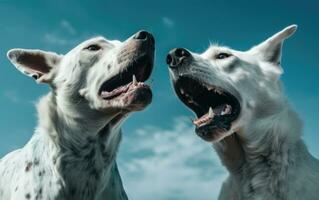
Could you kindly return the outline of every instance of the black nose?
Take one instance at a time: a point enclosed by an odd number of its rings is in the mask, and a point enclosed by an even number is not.
[[[134,39],[146,41],[150,41],[151,43],[155,43],[155,42],[154,38],[152,34],[144,30],[142,30],[138,32],[134,35]]]
[[[172,49],[167,56],[166,61],[166,63],[170,66],[168,67],[174,68],[180,65],[183,61],[183,60],[188,59],[191,57],[191,53],[185,49],[183,48],[174,48],[176,49]]]

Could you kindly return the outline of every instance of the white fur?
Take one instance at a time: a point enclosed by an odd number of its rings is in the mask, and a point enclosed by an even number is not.
[[[308,151],[301,138],[302,124],[298,116],[292,109],[286,99],[279,79],[283,71],[280,64],[281,58],[281,52],[283,41],[294,33],[297,27],[293,24],[260,44],[247,51],[237,51],[229,48],[212,45],[202,54],[192,53],[193,61],[178,72],[171,69],[171,76],[174,82],[182,74],[191,76],[206,84],[220,87],[231,93],[241,102],[241,115],[232,125],[231,130],[224,134],[218,141],[214,141],[214,146],[223,163],[230,173],[228,178],[224,183],[219,198],[221,200],[269,200],[273,199],[284,200],[310,200],[319,199],[319,163]],[[215,55],[221,52],[229,53],[233,56],[223,59],[216,59]]]
[[[22,72],[36,78],[38,83],[48,83],[53,90],[47,95],[42,97],[38,105],[39,122],[32,138],[23,148],[10,153],[0,160],[0,200],[41,199],[50,200],[74,199],[81,200],[96,199],[123,200],[127,199],[116,164],[116,154],[121,138],[121,131],[120,127],[123,121],[132,110],[126,109],[128,105],[121,99],[106,101],[102,100],[97,94],[102,83],[121,71],[126,64],[134,61],[135,57],[140,53],[139,44],[133,37],[124,42],[107,40],[102,37],[96,37],[82,43],[65,55],[58,55],[54,53],[37,50],[14,49],[8,52],[8,56],[12,63]],[[86,48],[93,44],[102,48],[96,51],[91,51]],[[117,58],[122,58],[121,64]]]

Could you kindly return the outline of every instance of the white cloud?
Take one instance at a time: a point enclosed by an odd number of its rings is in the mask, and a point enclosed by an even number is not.
[[[70,22],[66,20],[61,20],[58,27],[57,27],[53,30],[44,34],[44,41],[49,44],[58,45],[72,45],[76,43],[77,41],[76,37],[77,33],[76,29],[72,26]]]
[[[61,27],[65,29],[69,34],[74,35],[76,34],[76,32],[75,28],[70,24],[71,23],[66,20],[62,20],[60,23]]]
[[[67,39],[61,37],[56,35],[57,34],[47,33],[44,35],[44,39],[47,43],[59,45],[65,45],[69,43]]]
[[[12,102],[15,103],[19,103],[20,101],[20,97],[19,99],[17,91],[13,90],[8,90],[3,93],[4,97],[8,99]]]
[[[145,127],[138,130],[134,133],[124,134],[124,140],[122,144],[119,159],[119,166],[125,187],[130,199],[149,200],[168,200],[180,199],[187,200],[212,200],[217,199],[221,185],[227,174],[221,165],[218,158],[211,145],[200,140],[194,133],[193,127],[187,123],[189,121],[185,118],[179,118],[174,121],[175,126],[170,130],[162,129],[154,127]]]
[[[162,17],[162,21],[164,25],[171,28],[175,26],[175,23],[171,18],[167,17]]]

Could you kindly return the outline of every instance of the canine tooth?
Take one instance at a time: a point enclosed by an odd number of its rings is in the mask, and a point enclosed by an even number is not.
[[[133,81],[132,82],[135,87],[138,83],[136,79],[136,77],[137,76],[133,75]]]
[[[212,108],[211,107],[209,108],[208,117],[213,118],[214,117],[214,113]]]
[[[184,90],[182,89],[180,89],[181,94],[184,94]]]

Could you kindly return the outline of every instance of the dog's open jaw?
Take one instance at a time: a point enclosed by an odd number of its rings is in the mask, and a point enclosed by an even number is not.
[[[238,117],[240,113],[240,104],[238,100],[231,94],[225,90],[219,87],[208,84],[190,77],[180,77],[174,85],[175,90],[178,96],[184,104],[190,108],[197,115],[197,119],[193,120],[193,122],[196,128],[196,133],[203,139],[207,141],[216,141],[223,137],[223,135],[231,129],[232,122],[234,122]]]
[[[150,104],[152,99],[152,93],[150,87],[144,83],[150,76],[153,68],[155,45],[155,41],[152,35],[145,31],[139,31],[124,41],[112,40],[108,40],[103,37],[96,37],[83,42],[77,46],[65,55],[59,55],[55,53],[40,50],[20,49],[13,49],[8,52],[8,57],[15,66],[23,73],[36,79],[37,83],[46,83],[52,86],[53,94],[57,96],[57,101],[58,107],[66,113],[75,118],[89,118],[98,125],[109,122],[113,125],[120,125],[123,120],[130,112],[142,110]],[[102,123],[96,123],[99,119]]]
[[[177,48],[173,49],[168,53],[166,61],[169,66],[171,77],[175,91],[183,103],[196,113],[198,119],[193,121],[196,128],[196,132],[202,139],[212,142],[217,142],[233,133],[244,134],[245,130],[250,124],[250,120],[258,111],[264,102],[275,105],[273,107],[282,106],[276,97],[281,95],[280,87],[278,84],[278,79],[282,73],[281,62],[281,50],[283,41],[292,35],[296,31],[297,25],[291,25],[259,44],[246,51],[239,51],[216,45],[211,45],[207,50],[202,53],[193,53],[184,48]],[[277,109],[269,111],[269,113],[276,113]]]
[[[112,101],[116,101],[120,99],[124,102],[123,108],[129,111],[134,110],[141,110],[151,102],[152,97],[152,93],[150,88],[145,82],[150,76],[152,69],[153,64],[153,60],[152,56],[142,56],[134,61],[133,63],[128,65],[124,69],[114,76],[105,81],[101,86],[98,92],[98,94],[104,101],[108,102]]]

